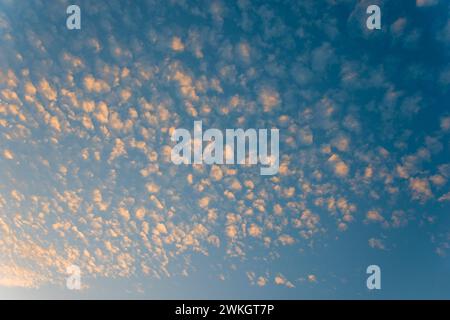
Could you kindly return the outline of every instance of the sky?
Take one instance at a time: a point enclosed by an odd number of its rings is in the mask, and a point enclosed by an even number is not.
[[[450,299],[450,18],[450,2],[443,0],[373,1],[327,1],[119,0],[97,1],[34,0],[26,1],[0,0],[0,299]],[[202,121],[204,128],[279,129],[279,172],[271,176],[260,175],[259,165],[205,164],[176,165],[171,161],[172,133],[177,127],[193,131],[194,121]],[[81,30],[68,30],[66,8],[73,3],[81,8]],[[381,30],[366,28],[367,6],[374,4],[381,8]],[[381,289],[368,290],[366,268],[375,264],[381,269]],[[69,266],[79,266],[81,288],[73,291],[67,285]]]

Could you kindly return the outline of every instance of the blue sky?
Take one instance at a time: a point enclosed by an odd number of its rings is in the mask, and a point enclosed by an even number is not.
[[[449,298],[450,294],[450,189],[449,133],[450,37],[449,2],[440,0],[394,1],[164,1],[26,1],[0,0],[0,298],[267,298],[306,299]],[[278,128],[280,132],[280,171],[274,176],[260,176],[258,166],[220,165],[175,165],[170,161],[171,133],[176,127],[192,130],[194,121],[202,121],[205,128]],[[372,264],[381,266],[382,290],[366,289],[366,267]],[[81,30],[66,29],[66,7],[72,3],[81,6]],[[74,264],[81,268],[82,289],[76,292],[66,289],[67,267]],[[381,7],[381,30],[366,29],[366,8],[373,3]]]

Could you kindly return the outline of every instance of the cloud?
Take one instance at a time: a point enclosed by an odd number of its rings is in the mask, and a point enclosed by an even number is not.
[[[390,63],[374,64],[375,51],[356,57],[342,45],[331,3],[325,5],[327,13],[322,33],[307,32],[317,21],[320,4],[284,3],[294,16],[299,12],[309,13],[293,28],[272,4],[254,7],[244,0],[235,8],[217,0],[205,7],[177,0],[171,8],[203,23],[190,25],[186,36],[173,36],[182,29],[176,19],[163,24],[146,21],[141,29],[141,7],[119,14],[118,8],[100,6],[103,20],[83,26],[91,35],[85,42],[69,41],[54,31],[52,19],[29,18],[26,10],[21,11],[23,24],[13,30],[8,18],[0,13],[0,26],[4,32],[1,63],[8,65],[0,71],[0,111],[2,178],[0,197],[0,285],[30,287],[60,282],[59,273],[68,261],[79,263],[84,274],[113,281],[119,277],[130,277],[129,281],[185,275],[196,269],[199,255],[222,279],[234,277],[226,269],[226,264],[235,272],[254,262],[260,273],[253,273],[251,283],[264,288],[272,279],[277,285],[294,286],[278,272],[293,251],[307,258],[308,248],[327,251],[327,240],[339,241],[343,235],[350,237],[363,226],[355,222],[361,213],[365,223],[374,222],[370,229],[393,233],[408,224],[423,223],[423,205],[428,199],[427,214],[438,216],[450,199],[447,186],[450,175],[446,162],[450,118],[445,110],[433,109],[434,132],[418,120],[416,112],[430,107],[428,87],[422,87],[420,95],[408,98],[417,80],[435,79],[439,86],[432,96],[438,106],[450,78],[447,64],[427,68],[429,62],[418,53],[415,66],[399,62],[394,72]],[[174,166],[170,160],[170,132],[190,119],[202,119],[208,127],[281,128],[279,175],[264,179],[247,166]],[[399,37],[384,44],[398,46],[412,33],[446,42],[448,38],[448,21],[437,14],[436,27],[429,31],[413,21],[405,9],[383,33],[365,33],[368,37]],[[381,249],[396,247],[397,236],[388,240],[369,238],[369,247]],[[225,18],[248,33],[229,34],[223,23]],[[113,22],[138,33],[131,38],[111,28]],[[356,6],[361,12],[361,28],[365,28],[365,3]],[[402,61],[402,50],[392,50],[392,61]],[[438,1],[417,1],[417,6],[432,6]],[[316,276],[310,273],[303,281],[317,282]],[[33,20],[44,22],[43,28],[33,28]],[[364,91],[375,88],[381,99]],[[1,259],[12,256],[16,264]],[[408,74],[400,82],[398,74]],[[25,44],[17,34],[24,33]],[[234,154],[228,146],[225,154]],[[290,271],[294,280],[299,276]]]
[[[367,221],[372,222],[380,222],[384,221],[384,219],[378,211],[374,210],[371,210],[367,212],[366,217]]]
[[[26,81],[25,87],[25,91],[27,95],[33,96],[35,95],[37,91],[35,86],[34,86],[32,82],[28,81],[27,83]]]
[[[145,215],[146,213],[146,209],[142,207],[136,210],[135,215],[138,220],[144,220]]]
[[[110,87],[105,81],[100,79],[96,79],[91,75],[86,75],[83,80],[84,86],[88,91],[100,93],[103,92],[108,92],[110,91]]]
[[[319,47],[317,48],[312,51],[311,65],[313,70],[320,73],[320,72],[324,72],[328,67],[330,65],[334,62],[334,50],[330,44],[328,43],[324,43]]]
[[[266,88],[261,89],[259,93],[259,100],[263,107],[263,112],[268,112],[272,111],[275,107],[279,106],[280,102],[280,97],[278,92],[274,89],[269,87],[264,87]]]
[[[393,212],[391,216],[391,223],[392,227],[397,228],[402,227],[407,225],[408,221],[407,217],[404,211],[398,210],[397,210]]]
[[[350,142],[348,137],[342,136],[338,136],[340,137],[334,138],[332,143],[338,150],[344,152],[344,151],[348,151]]]
[[[382,240],[380,239],[374,238],[370,238],[368,241],[370,247],[376,249],[385,250],[385,246]]]
[[[295,243],[295,239],[292,237],[288,235],[280,235],[278,238],[278,239],[282,245],[291,245]]]
[[[430,177],[430,180],[434,185],[439,186],[444,186],[446,184],[447,180],[446,178],[441,175],[438,175],[438,174]]]
[[[52,101],[56,101],[57,97],[57,92],[50,84],[46,79],[42,79],[39,83],[39,85],[40,93],[48,100]]]
[[[335,164],[335,172],[338,176],[343,177],[347,176],[348,172],[349,172],[349,168],[348,167],[343,161],[340,161]]]
[[[132,93],[130,89],[124,89],[120,91],[120,96],[123,102],[125,102],[129,100],[132,95]]]
[[[246,61],[248,61],[250,57],[250,47],[248,43],[246,42],[241,42],[239,45],[239,53],[242,58]]]
[[[199,100],[199,96],[198,96],[193,83],[193,79],[186,73],[180,70],[175,70],[175,71],[172,77],[174,80],[178,81],[182,95],[192,100],[193,101],[197,101]]]
[[[167,230],[166,226],[162,223],[158,223],[155,229],[158,233],[165,234],[167,234]]]
[[[96,203],[96,205],[100,211],[106,211],[108,207],[108,204],[104,202],[103,201],[103,197],[101,192],[99,189],[95,189],[92,193],[92,198],[95,205]]]
[[[277,215],[282,215],[283,211],[283,207],[279,204],[275,204],[273,208],[274,213]]]
[[[198,203],[199,207],[205,209],[203,208],[207,208],[209,204],[210,200],[210,198],[208,197],[204,197],[200,199]]]
[[[160,189],[158,185],[154,183],[150,183],[146,184],[147,191],[150,193],[158,193]]]
[[[256,282],[259,287],[262,287],[266,285],[267,283],[267,279],[265,277],[261,276],[259,278],[258,276],[257,282]]]
[[[368,179],[372,178],[373,174],[373,168],[370,166],[366,167],[366,168],[364,172],[364,177]]]
[[[226,235],[230,238],[235,238],[237,236],[238,230],[236,226],[234,225],[230,225],[226,227]]]
[[[37,288],[43,284],[48,283],[48,279],[43,275],[38,272],[16,265],[8,265],[0,264],[0,287],[15,288]]]
[[[117,138],[115,140],[115,144],[110,154],[109,159],[110,162],[117,158],[117,157],[122,156],[127,154],[125,146],[125,144],[121,139]]]
[[[450,201],[450,192],[447,193],[441,196],[438,200],[439,202]]]
[[[333,154],[328,160],[329,163],[333,166],[335,174],[340,177],[344,177],[348,175],[349,171],[349,167],[348,166],[345,162],[341,160],[339,156],[335,154]]]
[[[3,155],[5,159],[9,160],[13,160],[14,158],[14,154],[12,153],[13,152],[7,149],[6,148],[3,152]]]
[[[443,131],[448,132],[446,131],[450,131],[450,117],[446,116],[448,117],[442,117],[440,120],[440,127]]]
[[[121,207],[118,211],[120,216],[126,221],[128,221],[130,219],[130,215],[129,211],[125,208]]]
[[[259,227],[255,224],[251,224],[251,225],[248,230],[249,234],[253,237],[260,237],[262,233],[262,231],[260,227]]]
[[[295,287],[290,281],[286,279],[283,275],[279,274],[280,275],[275,276],[274,281],[276,285],[283,285],[289,288],[293,288]]]
[[[50,123],[51,127],[53,127],[56,131],[61,132],[61,126],[59,121],[57,117],[56,116],[52,116],[50,119]]]
[[[400,17],[391,25],[390,29],[392,34],[396,37],[398,37],[402,35],[404,31],[407,24],[407,19],[403,18],[405,17]]]
[[[299,134],[300,142],[305,145],[311,145],[314,141],[314,136],[312,130],[308,128],[301,128]]]

